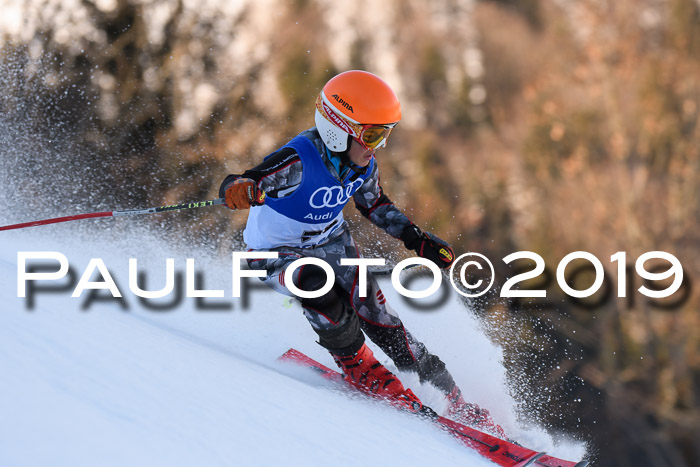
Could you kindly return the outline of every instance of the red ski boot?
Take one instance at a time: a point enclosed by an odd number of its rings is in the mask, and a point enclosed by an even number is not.
[[[346,381],[362,391],[386,399],[396,405],[417,413],[423,405],[410,389],[406,389],[398,378],[377,360],[368,346],[364,343],[355,355],[345,356],[332,355],[336,363],[341,370]]]
[[[478,405],[466,402],[463,397],[459,388],[455,386],[452,392],[446,396],[449,402],[449,405],[447,410],[445,416],[456,421],[488,432],[506,441],[506,434],[502,427],[493,421],[488,410],[480,408]]]

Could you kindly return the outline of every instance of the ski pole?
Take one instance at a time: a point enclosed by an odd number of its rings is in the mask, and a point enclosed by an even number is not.
[[[189,209],[225,204],[224,198],[217,198],[211,200],[196,202],[183,203],[172,205],[142,209],[122,210],[108,211],[91,213],[74,215],[22,223],[5,226],[0,226],[0,231],[25,228],[34,226],[51,224],[71,221],[89,218],[114,217],[148,214]]]

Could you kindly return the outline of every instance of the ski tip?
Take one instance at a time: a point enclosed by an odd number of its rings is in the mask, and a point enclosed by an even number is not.
[[[278,357],[278,360],[282,361],[291,359],[299,354],[300,354],[300,352],[293,348],[288,349],[288,350]]]
[[[291,348],[285,352],[276,359],[279,361],[287,362],[304,363],[308,364],[311,360],[315,363],[318,363],[310,359],[307,355],[300,351],[294,348]]]

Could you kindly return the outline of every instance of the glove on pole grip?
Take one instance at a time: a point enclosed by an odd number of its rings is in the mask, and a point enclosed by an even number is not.
[[[232,210],[248,209],[252,206],[259,206],[264,204],[265,192],[259,189],[255,181],[248,178],[239,178],[226,188],[225,195],[226,205]]]
[[[405,228],[399,238],[403,241],[407,249],[413,250],[421,257],[431,260],[441,268],[447,268],[452,264],[455,258],[454,251],[448,243],[433,234],[422,232],[414,223]]]

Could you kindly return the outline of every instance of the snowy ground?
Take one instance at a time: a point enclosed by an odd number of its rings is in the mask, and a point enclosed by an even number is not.
[[[96,235],[89,237],[69,224],[37,227],[21,231],[0,232],[0,452],[0,466],[113,466],[345,465],[491,465],[430,424],[356,395],[349,395],[308,370],[276,362],[277,357],[292,346],[331,366],[330,356],[314,342],[315,336],[297,306],[279,294],[259,289],[251,290],[249,306],[245,309],[240,299],[231,299],[231,259],[200,256],[196,245],[177,251],[148,232],[110,233],[128,220],[93,221]],[[453,300],[442,309],[428,313],[410,310],[386,281],[382,290],[411,330],[445,361],[468,399],[487,407],[507,432],[527,446],[571,459],[582,457],[585,447],[574,442],[556,446],[542,429],[522,429],[516,422],[514,401],[509,397],[500,351],[485,338],[473,317]],[[64,254],[79,278],[91,258],[102,258],[124,297],[128,312],[115,302],[94,301],[83,311],[88,290],[79,298],[71,298],[72,288],[52,293],[39,292],[31,312],[26,299],[17,297],[19,251],[56,251]],[[232,304],[232,310],[202,310],[191,297],[168,311],[154,311],[142,305],[129,289],[128,264],[129,257],[139,260],[139,269],[148,272],[148,289],[160,289],[164,283],[165,258],[175,258],[175,270],[185,272],[185,258],[195,258],[196,268],[204,273],[205,289],[223,289],[226,298],[206,298],[207,303]],[[411,375],[400,376],[428,404],[440,410],[443,401],[431,387],[421,387]]]

